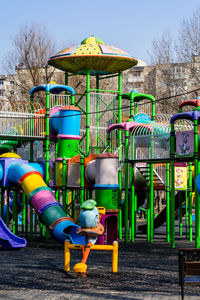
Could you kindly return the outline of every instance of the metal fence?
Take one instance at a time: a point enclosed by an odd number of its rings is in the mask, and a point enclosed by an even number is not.
[[[71,103],[71,97],[69,95],[55,94],[50,94],[50,108],[52,108],[56,106],[63,106],[70,105]]]
[[[0,135],[3,136],[13,136],[34,137],[43,137],[45,133],[45,115],[37,115],[30,113],[10,112],[0,111]]]

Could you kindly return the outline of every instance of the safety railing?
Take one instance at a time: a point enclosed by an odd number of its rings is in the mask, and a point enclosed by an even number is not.
[[[0,135],[3,136],[14,136],[35,137],[43,137],[45,134],[45,115],[38,115],[30,113],[10,112],[8,112],[0,111]]]
[[[170,136],[171,135],[167,134],[155,135],[134,136],[130,137],[129,142],[129,159],[132,160],[143,160],[144,158],[142,155],[145,155],[145,160],[156,159],[166,159],[170,157]]]
[[[52,108],[56,106],[64,106],[69,105],[71,104],[71,100],[69,95],[55,94],[50,94],[50,108]]]

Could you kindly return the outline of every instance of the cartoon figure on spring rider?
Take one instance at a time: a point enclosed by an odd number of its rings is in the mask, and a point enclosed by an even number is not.
[[[82,250],[83,254],[83,257],[81,262],[76,264],[73,269],[73,271],[79,275],[84,276],[85,276],[87,267],[86,263],[89,255],[91,246],[96,243],[97,237],[97,236],[103,234],[104,230],[103,226],[100,222],[102,215],[105,214],[105,208],[101,207],[97,208],[96,205],[96,201],[95,201],[91,199],[86,201],[81,205],[81,211],[79,217],[80,227],[76,229],[78,234],[86,237],[86,246],[84,246]]]

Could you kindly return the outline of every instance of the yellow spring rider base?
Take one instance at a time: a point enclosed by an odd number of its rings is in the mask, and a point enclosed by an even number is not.
[[[70,250],[82,250],[82,261],[74,266],[73,271],[78,275],[84,277],[86,276],[87,265],[86,263],[91,249],[92,250],[101,250],[112,251],[113,254],[112,259],[112,270],[113,272],[117,272],[118,264],[118,243],[114,241],[113,245],[93,245],[92,240],[95,242],[97,236],[102,234],[104,232],[104,228],[100,222],[102,215],[105,214],[105,208],[101,207],[98,207],[99,215],[99,220],[98,225],[94,228],[85,228],[79,227],[77,230],[77,234],[84,235],[88,241],[87,245],[72,245],[69,241],[65,241],[64,246],[64,270],[68,272],[70,269]],[[88,202],[92,202],[89,199]]]
[[[65,240],[64,245],[64,271],[69,272],[70,270],[70,250],[82,250],[83,254],[83,258],[81,262],[82,263],[77,263],[73,269],[73,270],[77,275],[85,277],[86,275],[87,266],[86,263],[90,250],[111,251],[112,251],[112,272],[114,273],[118,272],[118,242],[116,241],[113,242],[113,245],[93,245],[89,242],[86,246],[74,244],[70,244],[70,242]]]

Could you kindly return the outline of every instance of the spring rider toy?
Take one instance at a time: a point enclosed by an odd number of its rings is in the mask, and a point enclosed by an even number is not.
[[[97,208],[96,205],[96,201],[95,201],[91,199],[86,201],[81,205],[81,210],[79,218],[80,226],[77,230],[77,234],[81,235],[86,237],[86,246],[82,248],[83,256],[82,261],[74,266],[73,271],[79,275],[86,277],[85,276],[87,267],[86,262],[90,252],[92,244],[93,246],[97,240],[97,236],[103,234],[104,230],[103,226],[100,222],[102,215],[105,214],[105,209],[102,207]]]
[[[87,259],[91,250],[112,251],[112,272],[114,273],[118,272],[118,242],[114,240],[112,245],[103,245],[95,244],[98,236],[102,236],[104,232],[104,228],[100,221],[106,210],[102,207],[96,207],[96,201],[91,199],[86,201],[82,204],[79,219],[80,223],[80,227],[76,229],[76,233],[84,237],[86,241],[85,245],[79,244],[71,244],[69,240],[65,240],[64,245],[64,271],[69,272],[70,270],[70,250],[82,250],[83,256],[82,261],[74,266],[73,271],[78,275],[85,277],[86,276],[87,264],[86,266]]]

